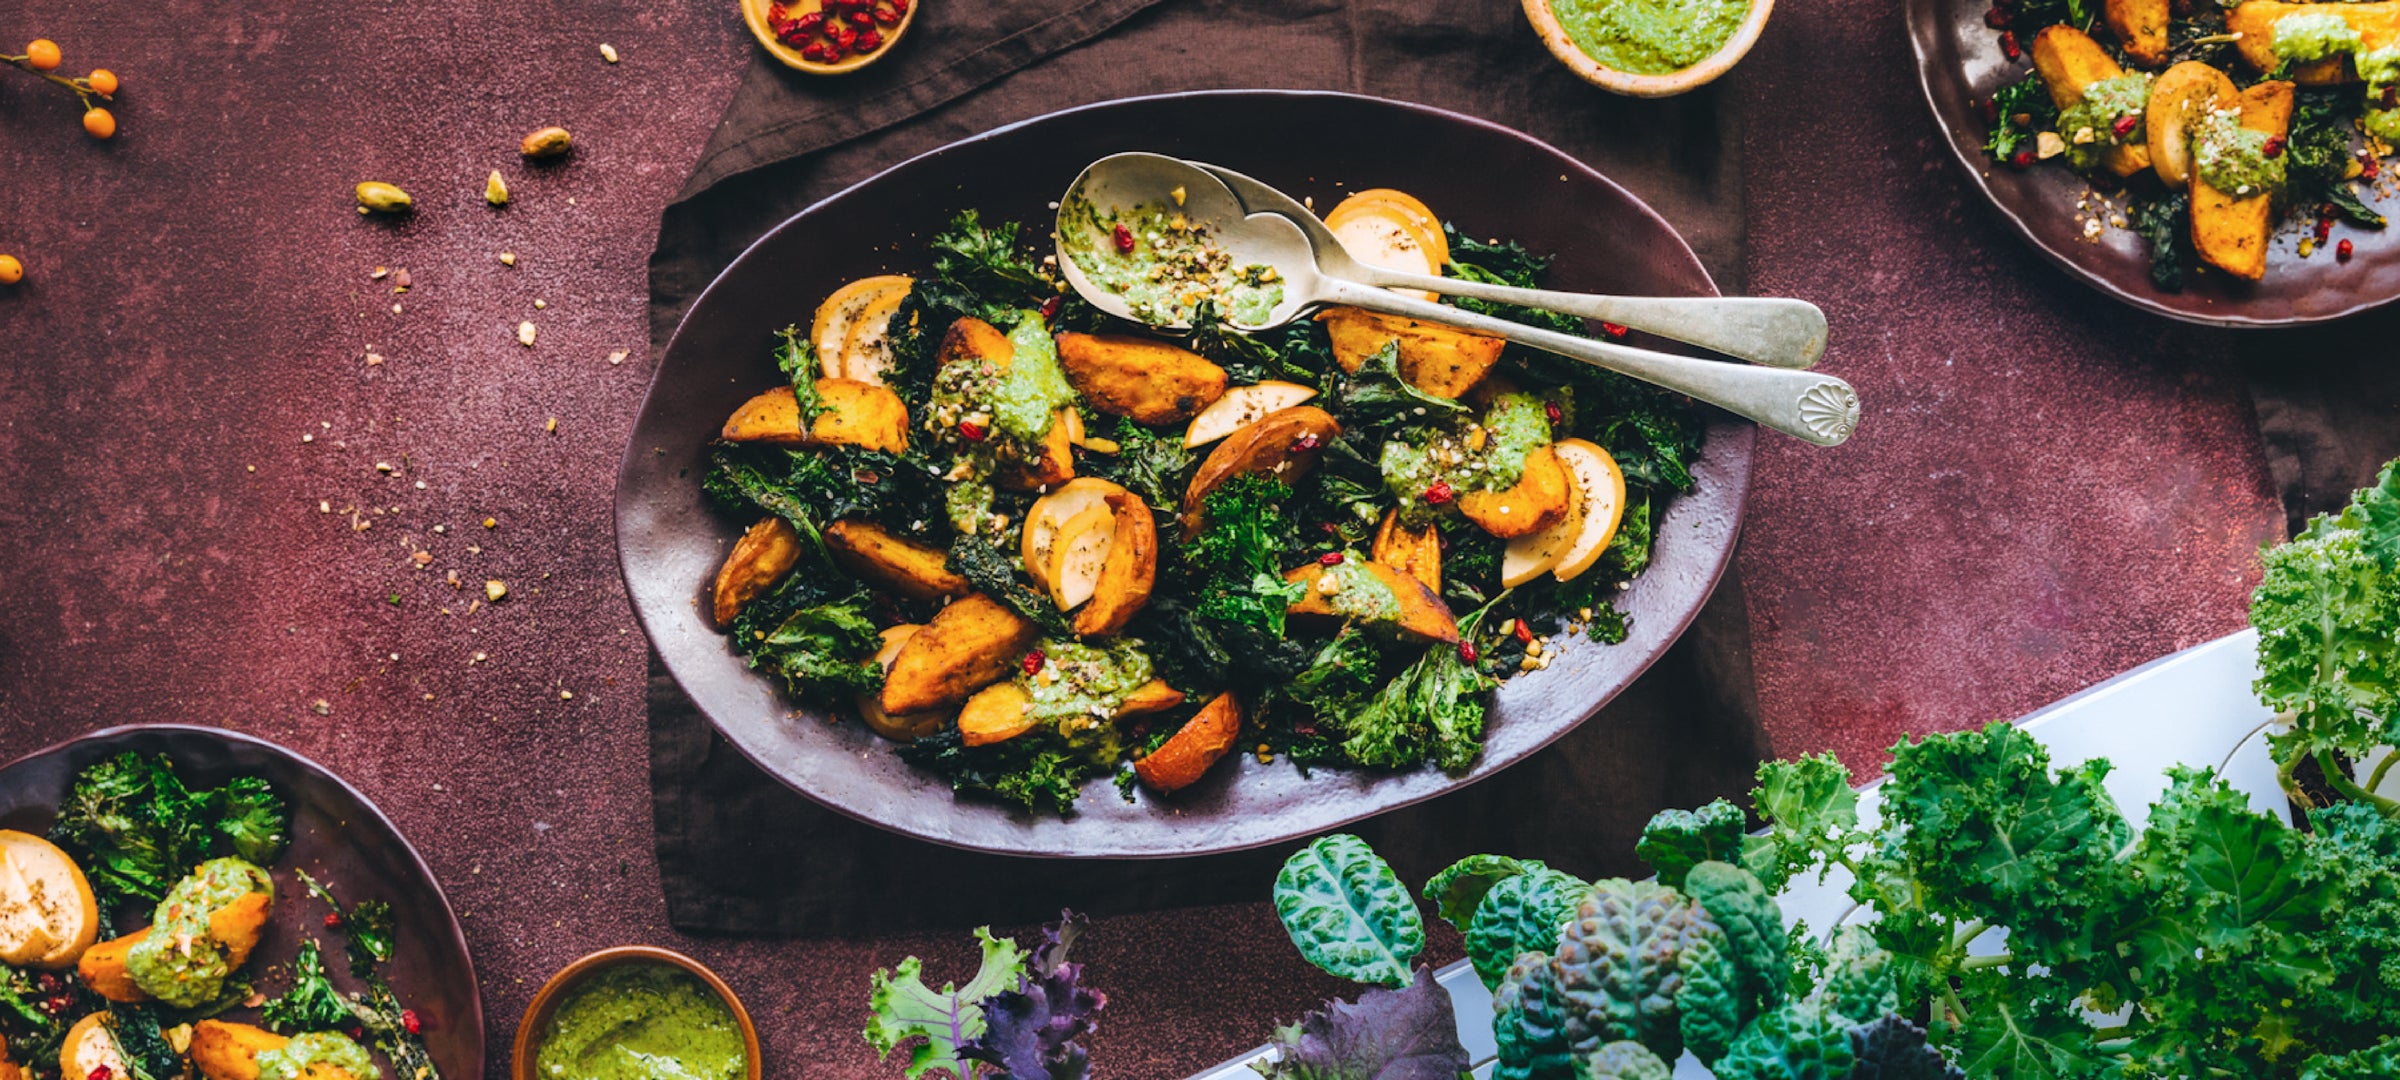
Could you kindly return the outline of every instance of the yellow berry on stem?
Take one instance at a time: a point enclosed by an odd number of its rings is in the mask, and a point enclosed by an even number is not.
[[[44,71],[56,69],[62,63],[62,55],[58,45],[47,39],[37,39],[27,46],[26,59],[33,68]]]
[[[86,131],[95,138],[104,140],[112,137],[116,131],[116,120],[107,109],[95,107],[87,111],[83,117],[83,125]]]
[[[94,92],[104,95],[113,95],[119,88],[119,79],[116,74],[106,69],[95,69],[86,77],[86,82]]]
[[[14,285],[23,279],[24,268],[21,262],[13,255],[0,254],[0,285]]]

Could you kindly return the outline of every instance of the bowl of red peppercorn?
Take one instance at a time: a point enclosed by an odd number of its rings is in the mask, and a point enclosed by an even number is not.
[[[766,50],[787,67],[812,74],[840,74],[860,69],[887,54],[912,25],[918,0],[796,0],[787,4],[776,0],[742,0],[743,13],[750,30]]]

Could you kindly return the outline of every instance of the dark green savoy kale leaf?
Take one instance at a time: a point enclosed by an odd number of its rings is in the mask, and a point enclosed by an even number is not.
[[[1792,1002],[1765,1014],[1746,1027],[1712,1069],[1719,1080],[1847,1080],[1856,1062],[1847,1023],[1810,1002]],[[2000,1073],[1992,1075],[2013,1077],[2020,1074]]]
[[[1476,906],[1463,934],[1467,958],[1487,987],[1496,987],[1508,968],[1521,953],[1536,952],[1547,955],[1558,946],[1561,927],[1570,919],[1590,886],[1579,879],[1536,863],[1528,871],[1493,883]]]
[[[1497,1045],[1497,1059],[1492,1080],[1555,1080],[1573,1075],[1575,1052],[1567,1027],[1574,1005],[1567,999],[1549,953],[1526,952],[1513,959],[1494,990],[1494,1034]]]
[[[1591,1053],[1583,1062],[1584,1074],[1590,1080],[1671,1080],[1672,1072],[1669,1066],[1640,1043],[1629,1041],[1607,1043]]]
[[[1437,915],[1451,924],[1463,934],[1468,930],[1482,900],[1491,888],[1501,881],[1543,868],[1541,862],[1488,854],[1479,854],[1466,857],[1439,872],[1425,884],[1420,893],[1424,899],[1435,904]]]
[[[1965,1074],[1950,1064],[1938,1050],[1927,1045],[1927,1031],[1897,1015],[1887,1014],[1869,1023],[1850,1029],[1849,1036],[1855,1063],[1848,1080],[1966,1080]]]
[[[1655,871],[1661,883],[1681,890],[1691,867],[1708,860],[1738,861],[1747,824],[1743,811],[1728,800],[1718,799],[1694,811],[1667,809],[1653,816],[1637,841],[1636,854]]]
[[[317,941],[303,938],[291,964],[292,983],[285,993],[267,1002],[261,1011],[262,1022],[271,1029],[283,1033],[334,1030],[345,1025],[352,1018],[347,1003],[324,973]]]
[[[1684,895],[1655,882],[1608,879],[1594,883],[1560,932],[1554,962],[1567,1004],[1565,1030],[1574,1048],[1587,1052],[1607,1042],[1628,1039],[1642,1043],[1664,1060],[1674,1060],[1685,1048],[1675,998],[1682,982],[1683,953],[1703,938],[1720,951],[1724,948],[1724,932]]]
[[[2151,261],[2151,277],[2155,285],[2165,291],[2181,291],[2186,268],[2194,258],[2189,229],[2189,196],[2187,192],[2174,191],[2139,200],[2129,210],[2130,225],[2146,241]]]
[[[1740,977],[1736,989],[1745,1018],[1781,1002],[1785,994],[1785,981],[1789,966],[1789,938],[1773,896],[1753,873],[1727,862],[1709,859],[1690,869],[1683,890],[1724,933],[1724,951]]]

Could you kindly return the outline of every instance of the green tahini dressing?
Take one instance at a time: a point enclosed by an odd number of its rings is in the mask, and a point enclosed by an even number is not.
[[[1377,465],[1409,524],[1420,524],[1437,516],[1443,507],[1428,503],[1423,494],[1437,482],[1449,484],[1453,494],[1508,489],[1520,481],[1527,455],[1553,441],[1544,403],[1531,394],[1513,393],[1497,396],[1478,425],[1458,430],[1420,428],[1383,444]]]
[[[2241,127],[2235,110],[2215,110],[2200,119],[2193,136],[2194,165],[2204,183],[2222,193],[2243,197],[2279,190],[2286,180],[2286,158],[2281,155],[2271,158],[2264,153],[2268,135]]]
[[[544,1080],[736,1080],[747,1075],[747,1050],[739,1028],[725,1002],[699,979],[680,969],[657,963],[629,963],[607,968],[587,978],[558,1005],[541,1039],[535,1067]]]
[[[229,857],[206,861],[174,886],[156,908],[150,930],[127,952],[127,970],[136,985],[160,1001],[179,1008],[193,1008],[216,1000],[231,969],[228,945],[210,935],[210,915],[254,891],[272,896],[273,884],[267,872],[243,860]]]
[[[1193,321],[1202,303],[1209,303],[1231,324],[1261,326],[1283,298],[1283,286],[1272,267],[1258,264],[1235,266],[1233,256],[1215,243],[1208,226],[1190,221],[1180,212],[1145,206],[1129,216],[1107,215],[1080,198],[1070,205],[1072,215],[1086,223],[1069,238],[1068,255],[1091,283],[1123,298],[1135,318],[1154,325],[1181,325]],[[1120,226],[1132,240],[1131,250],[1121,250],[1114,238]]]
[[[381,1074],[373,1059],[363,1047],[342,1033],[318,1032],[297,1035],[280,1047],[258,1053],[255,1059],[260,1080],[297,1080],[306,1073],[311,1065],[323,1064],[338,1069],[355,1080],[378,1080]]]
[[[1014,350],[1010,366],[992,388],[988,401],[999,431],[1023,445],[1040,445],[1060,409],[1074,402],[1074,390],[1065,376],[1045,320],[1035,311],[1021,311],[1008,335]]]
[[[1112,716],[1130,694],[1153,678],[1153,664],[1134,641],[1120,640],[1103,647],[1045,639],[1036,644],[1045,659],[1040,672],[1017,677],[1031,698],[1030,713],[1043,722],[1060,722],[1062,733],[1072,734],[1064,722],[1075,718],[1104,720]]]
[[[1336,613],[1346,617],[1375,622],[1390,622],[1399,616],[1399,605],[1396,595],[1384,581],[1359,563],[1346,561],[1323,570],[1311,586]]]
[[[2057,129],[2066,141],[2071,165],[2079,171],[2091,171],[2101,163],[2105,154],[2118,145],[2142,143],[2146,132],[2140,119],[2146,109],[2153,77],[2135,72],[2097,81],[2086,87],[2082,99],[2061,113]],[[2120,135],[2115,128],[2118,122],[2129,115],[2138,121]]]
[[[1739,28],[1751,10],[1749,0],[1550,0],[1550,6],[1574,46],[1603,65],[1622,71],[1639,74],[1666,74],[1692,67],[1720,51]]]
[[[2296,63],[2313,62],[2358,49],[2362,42],[2361,34],[2341,15],[2327,13],[2298,13],[2283,16],[2274,23],[2271,31],[2273,52],[2280,59]]]

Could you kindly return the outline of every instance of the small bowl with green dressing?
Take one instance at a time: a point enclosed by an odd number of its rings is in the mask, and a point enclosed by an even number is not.
[[[514,1040],[511,1080],[637,1080],[657,1076],[663,1063],[673,1062],[670,1074],[695,1080],[761,1080],[761,1051],[754,1024],[735,993],[712,970],[680,952],[647,946],[620,946],[585,955],[551,977],[535,995]]]
[[[1772,12],[1773,0],[1521,0],[1527,18],[1550,52],[1580,77],[1604,89],[1629,96],[1662,97],[1684,93],[1716,79],[1734,66],[1755,44]]]

